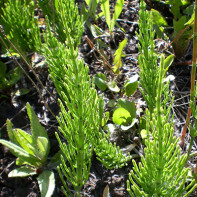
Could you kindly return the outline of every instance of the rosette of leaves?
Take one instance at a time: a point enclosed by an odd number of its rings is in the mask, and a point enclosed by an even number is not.
[[[21,129],[13,129],[11,121],[7,119],[7,128],[8,134],[10,141],[5,141],[7,140],[0,139],[0,143],[8,148],[11,152],[11,153],[17,157],[16,161],[16,165],[22,166],[13,170],[8,174],[8,177],[24,177],[28,176],[37,175],[37,179],[42,197],[48,197],[52,196],[55,186],[55,178],[52,169],[57,166],[59,158],[59,153],[54,156],[51,161],[47,166],[47,161],[50,148],[50,144],[48,136],[46,131],[39,122],[37,116],[31,107],[28,102],[26,106],[27,107],[27,111],[31,124],[31,134],[26,132]]]

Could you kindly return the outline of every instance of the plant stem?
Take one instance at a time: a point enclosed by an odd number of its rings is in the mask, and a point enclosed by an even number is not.
[[[193,37],[193,53],[192,64],[191,81],[190,98],[190,102],[194,102],[194,92],[195,80],[196,70],[197,54],[197,0],[195,0],[194,13],[194,20]],[[187,113],[186,122],[182,131],[182,133],[180,141],[180,146],[182,147],[184,144],[184,139],[186,135],[187,128],[190,120],[191,112],[191,106],[189,105],[188,111]]]

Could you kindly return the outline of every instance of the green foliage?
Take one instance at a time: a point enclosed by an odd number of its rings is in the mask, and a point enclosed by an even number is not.
[[[101,0],[101,7],[103,11],[104,17],[105,15],[106,22],[108,26],[110,34],[113,32],[116,22],[116,21],[121,13],[123,8],[124,2],[124,0],[117,0],[115,6],[113,15],[112,20],[110,16],[110,11],[109,0]]]
[[[0,139],[0,143],[7,147],[17,158],[16,165],[20,165],[22,166],[11,171],[8,176],[11,177],[23,177],[37,174],[38,176],[37,178],[41,192],[41,196],[45,197],[48,196],[48,197],[52,196],[55,186],[54,173],[50,170],[44,170],[44,167],[46,167],[46,163],[50,149],[50,145],[48,136],[46,131],[39,122],[37,117],[31,106],[27,103],[26,108],[27,106],[27,111],[31,124],[31,134],[28,133],[20,129],[13,129],[11,121],[7,120],[7,128],[10,141],[5,141],[7,140]],[[39,173],[36,172],[38,169]]]
[[[185,194],[184,196],[188,196],[197,186],[194,180],[186,187],[185,185],[187,181],[187,179],[189,168],[185,168],[185,163],[187,160],[187,156],[180,154],[181,150],[178,144],[178,139],[172,135],[174,131],[173,126],[173,117],[169,123],[169,114],[171,107],[164,110],[162,107],[162,103],[161,99],[162,95],[163,83],[164,61],[164,56],[161,56],[161,62],[159,72],[158,86],[157,90],[156,103],[156,108],[150,120],[150,113],[147,109],[147,117],[146,126],[147,138],[145,141],[146,148],[144,150],[144,156],[142,156],[141,161],[138,166],[134,160],[133,163],[134,167],[129,176],[129,181],[127,182],[128,190],[131,196],[181,196]]]
[[[95,85],[101,90],[104,91],[108,88],[107,83],[107,78],[103,73],[99,73],[95,75],[94,80]]]
[[[84,17],[84,21],[88,22],[87,21],[89,17],[92,17],[95,21],[96,19],[96,9],[99,2],[99,0],[85,0],[86,3],[88,7],[88,11],[85,7],[83,3],[82,13]]]
[[[120,67],[122,67],[122,63],[121,58],[126,56],[125,55],[123,52],[123,50],[127,43],[127,39],[124,39],[119,45],[119,46],[114,55],[115,56],[113,64],[114,64],[113,70],[115,71],[113,72],[119,75],[120,73]]]
[[[117,107],[114,112],[113,115],[112,119],[114,123],[120,125],[122,130],[127,130],[132,127],[134,126],[134,125],[137,121],[136,116],[136,112],[135,103],[133,102],[128,101],[124,99],[119,99],[117,103]]]
[[[6,65],[2,62],[0,62],[0,89],[2,89],[3,90],[8,88],[12,86],[17,83],[20,79],[22,74],[21,69],[18,67],[15,68],[7,72],[7,65]]]
[[[140,43],[138,46],[140,55],[138,57],[138,61],[140,68],[140,83],[142,87],[141,91],[144,98],[147,104],[151,114],[153,113],[153,109],[155,108],[156,100],[156,91],[158,83],[158,69],[157,62],[158,56],[154,51],[155,46],[154,39],[155,33],[153,30],[152,14],[147,11],[145,11],[145,8],[146,4],[142,1],[141,0],[139,15],[139,34],[137,33],[138,38]]]
[[[113,92],[117,92],[116,93],[120,91],[120,90],[115,81],[113,80],[107,81],[107,77],[102,73],[99,73],[95,75],[94,80],[95,85],[100,89],[100,90],[105,91],[107,88]]]
[[[155,33],[153,29],[153,22],[152,13],[145,11],[145,6],[146,4],[142,1],[141,0],[140,6],[139,17],[140,15],[139,22],[139,34],[137,33],[138,38],[140,43],[138,46],[139,46],[139,50],[140,56],[139,54],[138,58],[140,69],[140,83],[142,87],[141,92],[145,100],[150,111],[150,114],[152,114],[156,105],[156,97],[158,85],[159,73],[159,68],[157,64],[158,57],[159,57],[155,52],[154,50],[155,46],[154,39]],[[165,59],[165,69],[163,72],[163,77],[165,77],[165,75],[169,67],[172,63],[174,58],[173,55],[171,55]]]
[[[132,119],[130,113],[124,108],[122,108],[120,107],[116,109],[113,114],[113,121],[115,124],[122,125],[126,125],[124,126],[128,125],[129,121],[130,123]]]
[[[72,37],[72,42],[74,42],[74,46],[75,48],[79,45],[81,41],[81,37],[83,33],[83,20],[82,16],[79,15],[78,6],[75,5],[75,1],[73,0],[62,0],[56,1],[58,0],[54,0],[52,4],[50,0],[39,0],[39,4],[44,14],[47,15],[50,23],[51,28],[57,33],[57,37],[59,41],[63,43],[71,41],[71,40],[66,38],[71,37]],[[68,43],[69,46],[72,43]]]
[[[8,0],[6,4],[5,3],[5,8],[2,9],[3,14],[2,19],[2,21],[5,32],[11,40],[21,51],[21,52],[34,51],[39,51],[41,47],[41,41],[40,32],[37,21],[34,17],[34,2],[32,1],[25,1]]]
[[[173,43],[173,49],[175,50],[177,58],[180,57],[178,58],[182,57],[183,53],[186,50],[188,42],[192,34],[191,29],[188,29],[183,32],[182,33]],[[185,24],[187,21],[187,20],[186,16],[183,16],[176,20],[174,18],[173,23],[173,25],[174,31],[171,37],[173,39],[174,39],[178,36],[180,32],[184,30],[186,26]]]
[[[125,94],[129,97],[134,94],[138,87],[139,83],[138,82],[138,77],[140,76],[136,75],[130,78],[126,81],[124,86],[125,88]]]
[[[88,179],[90,170],[92,153],[93,149],[95,151],[100,161],[108,168],[113,168],[122,167],[131,157],[126,157],[116,146],[111,144],[108,139],[100,128],[103,118],[103,100],[98,97],[94,86],[92,83],[88,74],[89,70],[87,66],[84,66],[83,60],[78,59],[78,51],[74,47],[74,43],[72,40],[71,36],[66,39],[68,39],[67,46],[56,39],[49,28],[46,39],[46,46],[44,52],[47,62],[49,66],[49,70],[51,77],[54,82],[61,99],[59,100],[61,111],[58,118],[59,126],[59,130],[62,134],[66,142],[62,142],[60,136],[56,133],[57,138],[61,149],[62,150],[61,163],[58,168],[58,171],[63,184],[62,188],[66,196],[71,196],[73,195],[80,196],[81,189]],[[69,190],[68,181],[74,188],[74,194]],[[100,151],[104,149],[104,147],[106,152]],[[102,74],[100,77],[105,78]]]
[[[119,147],[117,147],[115,143],[113,144],[110,143],[106,136],[101,133],[96,134],[99,135],[97,143],[94,149],[95,152],[97,156],[97,158],[106,168],[110,169],[117,168],[115,169],[120,168],[128,164],[126,163],[133,158],[129,155],[124,155],[122,151]]]
[[[46,170],[42,172],[37,178],[37,179],[39,186],[41,194],[41,197],[51,197],[53,194],[55,187],[55,177],[53,172],[48,170]]]
[[[189,28],[185,29],[187,25],[190,25],[192,21],[192,18],[194,18],[194,15],[192,15],[193,11],[193,7],[191,7],[191,2],[186,0],[177,0],[176,2],[172,0],[168,0],[170,1],[165,1],[162,3],[169,4],[169,8],[174,17],[172,23],[173,21],[173,27],[169,26],[164,17],[157,10],[151,9],[151,11],[153,18],[154,24],[154,28],[156,31],[157,37],[165,39],[164,35],[167,34],[171,41],[173,41],[172,45],[175,53],[176,57],[179,58],[183,55],[186,49],[191,36],[192,32],[191,28]],[[167,29],[173,29],[173,33],[169,33]]]

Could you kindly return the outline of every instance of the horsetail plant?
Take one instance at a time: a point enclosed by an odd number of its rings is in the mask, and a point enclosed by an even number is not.
[[[65,43],[65,41],[69,41],[66,39],[69,37],[73,37],[72,42],[74,42],[74,46],[75,48],[80,44],[82,35],[83,33],[83,28],[81,28],[83,25],[83,20],[82,16],[79,15],[78,6],[75,5],[75,0],[56,0],[51,2],[50,0],[39,0],[39,4],[43,12],[48,18],[50,22],[51,28],[56,32],[58,40],[63,43]]]
[[[17,0],[8,0],[5,4],[5,8],[2,9],[3,14],[2,17],[2,21],[5,32],[9,38],[13,43],[16,46],[21,50],[19,51],[24,53],[28,51],[40,51],[41,45],[41,40],[40,31],[38,26],[38,22],[34,17],[34,8],[35,10],[34,2],[31,0],[27,0],[21,1]]]
[[[156,108],[150,120],[150,113],[147,109],[147,121],[146,126],[147,138],[145,142],[146,147],[144,150],[144,156],[141,157],[141,161],[138,166],[134,160],[133,161],[134,166],[129,175],[129,180],[127,184],[128,191],[131,196],[171,196],[175,197],[182,196],[188,196],[197,186],[194,180],[186,186],[189,168],[184,167],[187,160],[187,155],[181,155],[181,150],[178,144],[178,140],[180,140],[173,136],[174,129],[173,126],[173,116],[169,122],[169,114],[171,107],[164,111],[162,107],[162,90],[164,85],[163,83],[164,61],[164,57],[162,54],[161,58],[159,72],[158,87],[156,93]],[[172,100],[171,105],[172,107]]]
[[[141,157],[141,161],[138,166],[133,159],[133,164],[134,166],[129,175],[129,179],[127,182],[127,190],[131,196],[188,196],[197,186],[194,179],[186,186],[189,168],[185,168],[185,164],[188,158],[188,155],[181,155],[181,150],[178,144],[178,139],[175,137],[173,137],[174,130],[173,125],[173,115],[169,122],[170,112],[173,102],[173,98],[170,102],[171,92],[168,97],[169,87],[169,83],[164,84],[164,80],[165,74],[169,66],[172,62],[173,58],[174,57],[170,56],[165,60],[164,55],[161,55],[160,61],[160,65],[157,69],[157,78],[156,76],[157,83],[154,100],[155,104],[153,108],[149,108],[146,112],[147,115],[146,126],[147,139],[145,141],[146,148],[144,150],[144,156]],[[147,12],[144,7],[145,3],[141,0],[140,8],[142,9],[140,15],[148,16]],[[140,51],[140,55],[147,56],[143,53],[148,52],[144,47],[147,46],[142,44]],[[150,21],[151,25],[147,26],[141,26],[145,30],[139,30],[145,32],[152,29],[152,25]],[[145,60],[143,66],[148,66],[147,62]],[[165,106],[167,103],[171,103],[168,108]],[[150,20],[150,18],[144,19],[145,21]],[[148,42],[153,42],[154,37],[152,37],[152,41]],[[146,87],[147,84],[141,84],[143,85]],[[141,22],[145,24],[142,20]],[[147,81],[143,81],[144,83]]]
[[[88,74],[89,70],[87,66],[84,66],[83,60],[78,59],[78,51],[74,48],[74,43],[71,37],[68,37],[68,42],[66,42],[67,46],[57,40],[48,27],[46,39],[46,46],[44,52],[47,62],[49,66],[49,70],[51,77],[54,82],[61,99],[59,100],[61,112],[57,119],[59,123],[59,130],[63,136],[63,140],[60,135],[56,134],[62,153],[60,166],[58,167],[58,171],[63,184],[62,188],[66,196],[80,196],[81,189],[88,179],[90,171],[91,163],[92,151],[95,151],[100,161],[108,168],[117,168],[127,164],[125,163],[132,158],[129,156],[125,156],[119,148],[109,142],[106,134],[101,130],[100,126],[102,121],[103,111],[103,99],[98,96]],[[72,184],[74,192],[69,191]]]
[[[141,1],[140,5],[139,18],[139,33],[136,32],[137,35],[139,40],[140,44],[138,44],[139,52],[138,61],[140,68],[140,83],[142,87],[141,92],[145,100],[150,111],[150,114],[152,114],[156,105],[156,91],[158,83],[158,68],[157,63],[158,55],[154,52],[155,45],[154,41],[155,33],[153,30],[153,22],[150,17],[152,17],[150,12],[145,11],[145,6],[146,6],[145,2]]]

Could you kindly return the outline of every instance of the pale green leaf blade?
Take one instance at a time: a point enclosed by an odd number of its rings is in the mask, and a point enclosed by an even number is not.
[[[114,63],[113,61],[114,66],[113,69],[115,73],[119,74],[119,70],[121,66],[122,68],[122,62],[121,58],[124,56],[123,51],[123,50],[127,43],[127,39],[124,39],[119,45],[119,47],[116,51],[114,55],[115,56],[114,59]]]
[[[110,26],[112,25],[110,25],[111,23],[110,11],[109,0],[102,0],[100,1],[101,5],[101,8],[103,11],[106,21],[107,24],[109,28],[110,32],[111,32]]]
[[[43,171],[37,178],[37,179],[39,186],[41,194],[42,197],[51,197],[54,191],[55,187],[55,177],[53,171]]]
[[[172,54],[168,56],[164,61],[164,69],[167,71],[169,67],[170,67],[174,60],[174,55]]]
[[[124,99],[119,99],[118,102],[118,106],[122,108],[125,108],[130,114],[132,118],[135,118],[136,116],[136,110],[135,103],[133,102],[128,101]]]
[[[36,153],[39,158],[40,158],[42,162],[46,162],[45,161],[47,158],[49,152],[48,151],[49,142],[47,138],[43,137],[40,137],[40,135],[37,139],[37,149]]]
[[[151,9],[151,12],[153,17],[153,21],[159,26],[168,26],[168,25],[165,19],[160,13],[160,12],[154,9]]]
[[[10,141],[17,145],[19,145],[19,144],[16,138],[15,139],[14,131],[16,130],[11,127],[13,126],[11,121],[10,121],[8,118],[6,122],[7,124],[7,130]]]
[[[22,166],[22,167],[12,170],[8,175],[8,177],[24,177],[29,176],[37,174],[36,173],[35,169],[34,169],[30,167],[28,167]]]
[[[132,119],[130,114],[129,111],[124,108],[118,108],[114,111],[113,116],[112,118],[114,123],[120,125],[125,125],[125,126],[129,124],[127,123],[130,123]]]
[[[111,81],[107,83],[108,88],[113,92],[119,92],[120,90],[118,86],[116,85],[115,81]]]
[[[36,151],[36,147],[32,146],[33,140],[31,135],[21,129],[15,129],[15,131],[13,131],[16,139],[17,139],[18,142],[21,147],[25,150],[32,155],[34,155],[35,151]]]
[[[106,80],[107,79],[105,75],[101,73],[97,74],[96,74],[94,78],[95,85],[101,90],[104,91],[107,89]]]
[[[113,31],[116,21],[121,13],[123,8],[124,2],[124,0],[117,0],[115,7],[115,12],[114,10],[113,18],[111,24],[111,30]]]
[[[20,147],[11,142],[1,139],[0,138],[0,143],[7,147],[16,157],[18,157],[27,162],[31,165],[36,166],[40,164],[40,160],[34,156],[29,154],[29,153]]]
[[[35,113],[31,107],[29,103],[26,104],[27,110],[27,111],[31,124],[31,129],[33,140],[33,146],[39,145],[37,143],[37,139],[40,137],[46,138],[48,141],[49,142],[49,139],[46,131],[42,125],[40,124],[38,119]],[[50,149],[50,144],[48,143],[45,144],[47,144],[46,150],[45,150],[47,155],[48,154]]]
[[[27,111],[31,124],[31,130],[33,138],[35,141],[38,137],[39,136],[44,137],[48,139],[48,136],[46,131],[42,125],[40,123],[35,113],[31,107],[29,103],[26,104],[27,110]]]
[[[139,83],[138,82],[138,77],[140,76],[136,75],[134,76],[130,78],[129,78],[124,87],[125,87],[125,94],[129,97],[133,94],[134,94],[138,87]]]

